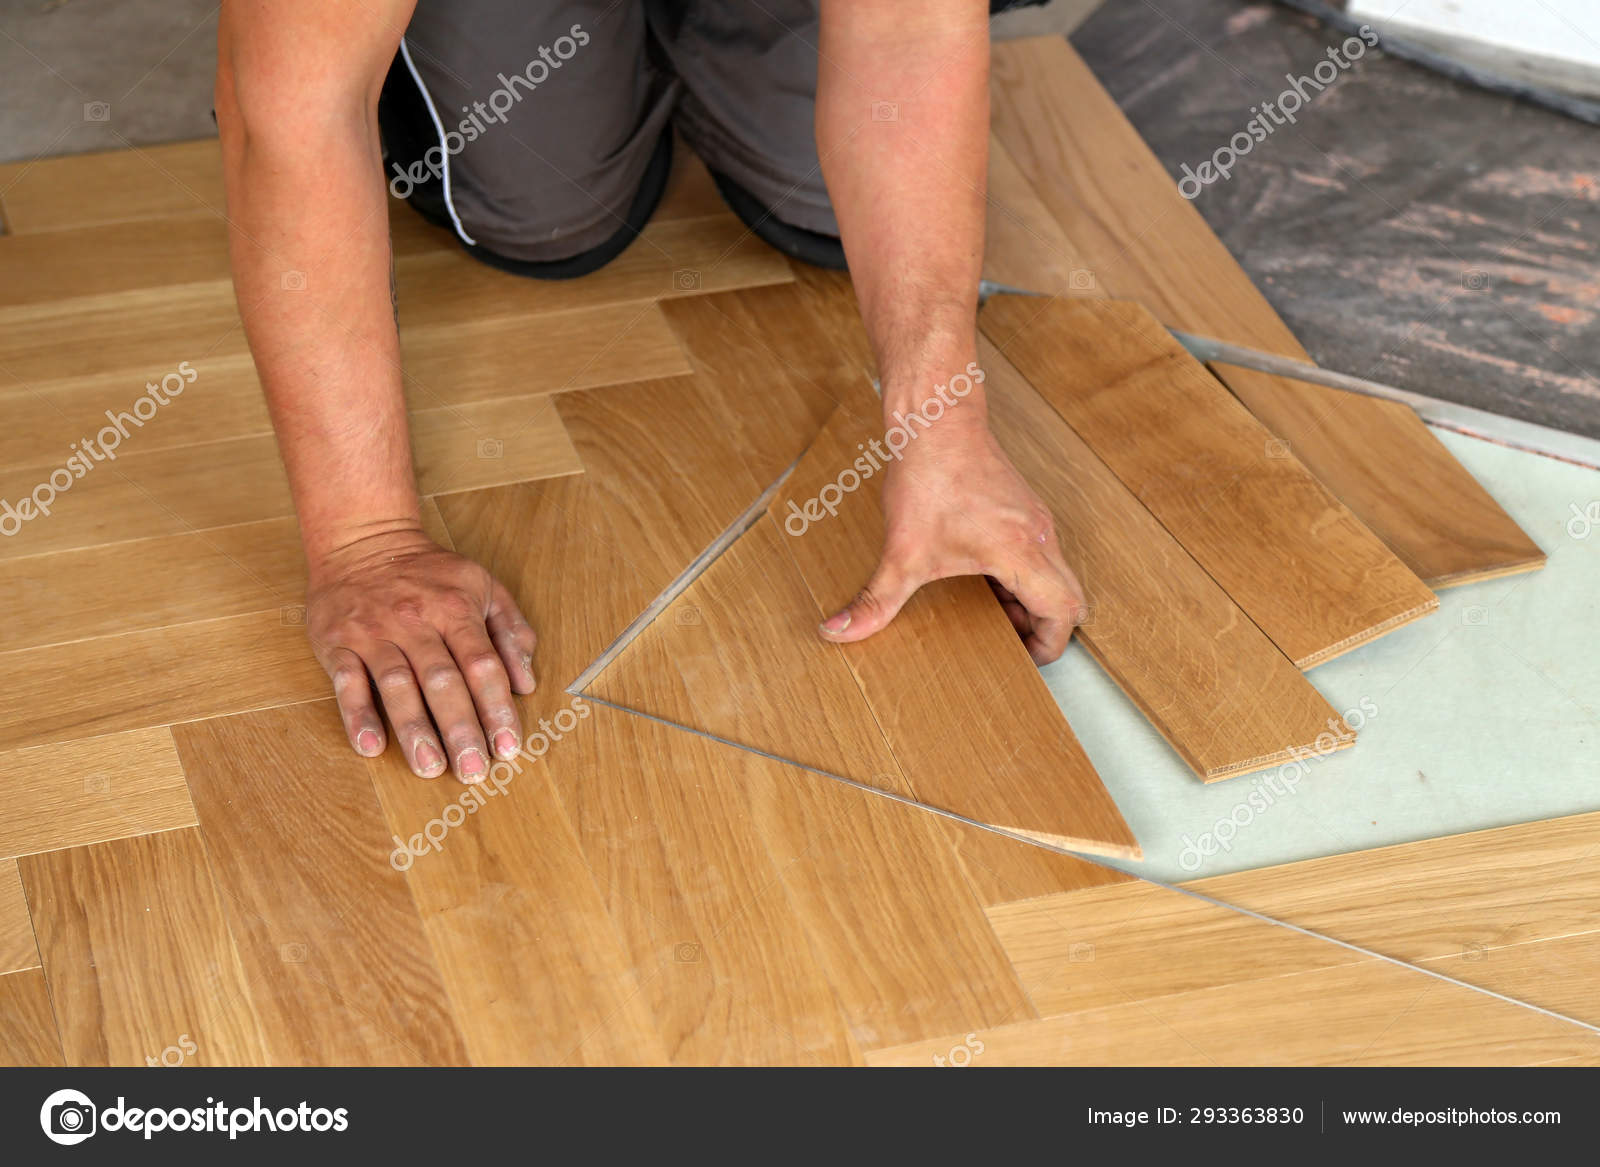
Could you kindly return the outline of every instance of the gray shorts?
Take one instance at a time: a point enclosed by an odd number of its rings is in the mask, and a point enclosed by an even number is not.
[[[761,4],[687,0],[419,0],[385,89],[381,109],[391,190],[449,226],[468,244],[511,260],[562,260],[606,243],[638,212],[637,196],[673,125],[708,166],[736,182],[787,224],[833,236],[838,231],[819,165],[813,134],[818,16],[816,0],[761,0]]]

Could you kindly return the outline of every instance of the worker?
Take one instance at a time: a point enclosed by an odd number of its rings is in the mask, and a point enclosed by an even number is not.
[[[769,0],[746,4],[658,0],[224,0],[216,90],[236,295],[293,493],[308,569],[306,622],[312,647],[329,675],[352,747],[369,758],[386,749],[386,719],[415,774],[480,782],[494,760],[515,755],[522,735],[514,696],[535,690],[536,632],[505,587],[483,567],[438,545],[425,532],[410,458],[386,203],[392,192],[450,231],[472,257],[525,278],[569,279],[597,270],[634,242],[661,198],[676,134],[706,163],[723,197],[755,234],[802,262],[849,269],[879,370],[885,418],[904,417],[976,364],[976,304],[983,240],[988,119],[989,9],[983,0]],[[1071,635],[1082,592],[1060,552],[1050,513],[990,435],[982,379],[975,382],[897,454],[882,479],[886,532],[877,568],[848,606],[820,624],[820,636],[842,644],[879,632],[923,583],[956,575],[987,575],[1036,662],[1055,660]]]

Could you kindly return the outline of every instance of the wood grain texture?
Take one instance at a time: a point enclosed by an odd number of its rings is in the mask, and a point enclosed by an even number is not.
[[[332,700],[178,726],[174,733],[243,966],[250,982],[270,1061],[279,1065],[464,1065],[467,1055],[405,877],[388,861],[393,845],[365,763],[350,751]]]
[[[0,1066],[17,1067],[54,1067],[63,1065],[62,1049],[51,1004],[46,977],[41,969],[34,968],[0,976]]]
[[[28,908],[15,859],[0,859],[0,974],[38,967],[39,959]]]
[[[977,1066],[1058,1065],[1525,1065],[1600,1052],[1600,1035],[1393,965],[1375,962],[1303,973],[1073,1013],[976,1033],[984,1048],[971,1059]],[[870,1065],[926,1066],[965,1041],[963,1033],[867,1054]]]
[[[171,733],[165,728],[151,728],[0,753],[0,798],[7,810],[0,822],[0,856],[14,856],[193,826],[196,819]]]
[[[1021,170],[1002,141],[990,135],[983,278],[1027,291],[1063,296],[1104,296],[1094,273]]]
[[[0,206],[4,206],[6,231],[18,234],[169,216],[205,210],[220,215],[225,208],[220,147],[215,137],[184,142],[74,155],[0,165]],[[717,213],[726,210],[699,157],[678,142],[668,186],[653,218],[665,220]],[[393,212],[425,227],[425,221],[396,202]]]
[[[995,45],[990,79],[994,133],[1065,231],[1098,286],[1115,295],[1143,302],[1165,325],[1307,361],[1307,354],[1169,176],[1070,45],[1058,36]],[[1410,410],[1379,400],[1220,365],[1215,371],[1274,435],[1287,442],[1304,464],[1430,586],[1443,586],[1539,567],[1544,555]]]
[[[65,741],[325,697],[329,680],[306,644],[302,615],[275,610],[0,654],[0,740],[14,748]],[[93,699],[95,694],[117,694],[114,701]]]
[[[46,504],[52,509],[22,522],[19,532],[0,544],[0,559],[51,552],[291,516],[294,508],[274,437],[266,435],[146,452],[138,449],[136,432],[114,461],[100,463]],[[411,434],[419,490],[432,494],[577,472],[581,468],[548,396],[499,399],[412,413]],[[0,498],[20,499],[33,493],[70,452],[54,463],[9,467],[0,476]],[[218,465],[228,466],[227,475],[217,474]],[[167,408],[182,409],[181,397]]]
[[[903,609],[892,624],[869,641],[840,647],[919,800],[993,826],[1074,850],[1137,857],[1139,847],[986,583],[975,576],[927,584]],[[810,617],[836,612],[869,576],[882,543],[882,514],[873,482],[842,498],[837,514],[807,525],[795,512],[857,459],[860,449],[878,431],[842,413],[829,422],[769,510],[811,596]],[[951,693],[978,693],[989,708],[1006,710],[1006,717],[952,716]]]
[[[1334,497],[1140,306],[1124,302],[1085,300],[1070,302],[997,295],[979,314],[987,336],[1233,600],[1297,666],[1308,669],[1438,608],[1434,594]]]
[[[444,327],[413,326],[402,335],[402,359],[407,400],[414,411],[682,374],[691,369],[658,307],[626,305],[524,317],[481,320]],[[0,398],[14,424],[0,435],[0,463],[27,464],[69,453],[73,443],[107,426],[106,410],[123,411],[142,393],[148,376],[161,377],[167,369],[115,366],[116,360],[138,359],[137,344],[118,349],[94,349],[94,365],[107,371],[79,375],[0,379]],[[271,433],[265,402],[241,332],[227,333],[215,344],[202,328],[191,343],[207,354],[194,365],[202,375],[156,423],[137,431],[137,450],[147,452]],[[76,354],[66,359],[81,366]]]
[[[185,829],[28,856],[20,862],[68,1065],[144,1065],[187,1037],[197,1048],[189,1060],[199,1065],[262,1065],[267,1052],[250,993],[197,830]]]
[[[756,821],[858,1040],[864,1046],[884,1041],[887,1033],[945,1031],[929,1023],[935,1014],[972,1027],[979,1017],[1024,1017],[1030,1010],[986,928],[975,927],[976,901],[936,822],[925,813],[823,777],[749,755],[734,765]],[[820,641],[803,612],[808,598],[774,526],[762,522],[736,543],[594,681],[590,693],[674,722],[771,749],[778,734],[792,758],[899,794],[911,788],[836,648]],[[896,1007],[899,998],[927,1002],[913,1017]],[[891,873],[915,866],[916,880],[896,880]],[[864,885],[876,888],[871,898],[855,894]]]
[[[1213,781],[1273,766],[1300,755],[1353,745],[1354,732],[1294,666],[989,342],[980,339],[980,361],[986,372],[990,425],[1013,462],[1054,513],[1063,553],[1084,587],[1089,610],[1077,633],[1093,655],[1202,781]]]
[[[540,766],[553,783],[631,968],[636,968],[641,1000],[662,1043],[659,1058],[678,1064],[829,1064],[857,1060],[829,983],[821,974],[764,846],[740,806],[742,773],[727,751],[712,749],[700,738],[586,703],[581,732],[565,734]],[[676,571],[671,502],[658,502],[680,462],[675,446],[692,435],[671,425],[668,396],[635,478],[640,504],[632,505],[629,491],[599,489],[602,480],[621,487],[627,479],[609,472],[441,499],[451,523],[538,621],[541,640],[535,663],[545,684],[520,706],[530,731],[540,718],[570,720],[564,686],[593,659]],[[726,505],[714,489],[719,465],[710,458],[685,465],[677,492],[694,541]],[[601,400],[575,403],[578,441],[595,464],[628,463],[627,433],[616,434]],[[680,398],[693,422],[693,400]]]

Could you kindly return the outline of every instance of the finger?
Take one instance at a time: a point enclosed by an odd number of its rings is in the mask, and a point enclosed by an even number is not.
[[[889,624],[924,581],[921,576],[905,569],[896,556],[885,554],[871,578],[849,605],[823,622],[818,628],[823,638],[839,643],[852,643],[869,637]]]
[[[532,666],[532,657],[537,644],[537,635],[518,607],[509,591],[497,581],[493,581],[490,604],[486,617],[489,634],[499,654],[514,691],[525,694],[533,692],[538,684]]]
[[[446,646],[465,680],[484,735],[497,758],[507,760],[517,755],[520,739],[520,723],[512,697],[510,682],[501,657],[482,626],[474,623],[461,626],[446,634]]]
[[[480,782],[487,776],[489,765],[486,743],[470,691],[458,665],[443,641],[436,636],[419,636],[403,642],[400,646],[420,683],[427,708],[437,726],[458,779],[469,784]]]
[[[1009,590],[992,577],[985,577],[1019,638],[1025,640],[1032,630],[1030,617],[1026,609]]]
[[[446,770],[445,755],[427,711],[415,673],[407,657],[392,643],[384,642],[365,652],[365,659],[394,734],[414,773],[423,778],[436,778]]]
[[[1081,592],[1070,584],[1070,578],[1047,561],[1040,560],[1033,565],[1016,570],[1008,579],[1006,585],[1027,613],[1029,629],[1024,635],[1024,644],[1035,664],[1046,665],[1058,659],[1066,647],[1081,614],[1083,602]]]
[[[348,738],[357,752],[366,757],[374,757],[382,753],[386,745],[382,717],[374,701],[367,669],[361,658],[354,651],[344,648],[335,648],[329,651],[323,663],[329,674]]]

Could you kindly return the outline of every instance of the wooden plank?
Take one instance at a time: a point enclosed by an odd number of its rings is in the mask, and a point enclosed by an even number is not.
[[[54,1067],[63,1065],[62,1050],[43,970],[35,968],[0,976],[0,1065],[14,1067]]]
[[[198,831],[188,828],[25,857],[20,864],[68,1065],[140,1065],[187,1040],[197,1048],[187,1057],[199,1065],[264,1065],[266,1047]]]
[[[1347,747],[1355,734],[1295,667],[986,339],[979,339],[980,362],[985,370],[991,427],[1015,464],[1054,512],[1063,553],[1084,587],[1090,611],[1076,632],[1093,655],[1202,781],[1213,781],[1273,766],[1303,754]]]
[[[990,135],[984,261],[982,270],[983,278],[1022,290],[1071,297],[1104,295],[1087,260],[1078,251],[1048,207],[1033,188],[1002,141]]]
[[[658,307],[628,305],[543,314],[537,318],[488,319],[448,326],[408,328],[401,338],[406,394],[413,411],[684,374],[691,368]],[[110,367],[109,371],[73,376],[0,381],[0,396],[14,424],[0,436],[0,463],[23,464],[38,462],[42,454],[69,453],[73,444],[107,426],[106,411],[122,412],[144,392],[147,369]],[[201,328],[189,346],[207,354],[193,366],[201,375],[172,408],[162,411],[159,423],[137,431],[137,450],[146,452],[272,432],[260,386],[240,331],[224,334],[218,343]],[[95,349],[90,358],[98,367],[139,356],[137,345]],[[64,358],[79,363],[83,354],[73,353]]]
[[[0,859],[0,974],[38,967],[39,959],[28,908],[15,859]]]
[[[34,513],[13,536],[0,544],[0,559],[94,546],[122,540],[175,534],[293,515],[293,504],[274,437],[268,435],[146,452],[136,449],[137,430],[133,440],[113,461],[100,463],[53,498],[43,497],[50,514]],[[428,495],[577,472],[582,468],[548,397],[502,398],[411,414],[411,435],[419,489]],[[0,475],[0,497],[18,501],[35,493],[70,451],[54,462],[9,468]],[[217,475],[217,464],[228,465],[228,475]],[[181,397],[167,408],[181,408]]]
[[[980,312],[981,329],[1023,375],[1240,607],[1297,666],[1308,669],[1438,608],[1437,597],[1140,307],[1126,302],[996,296]]]
[[[860,1043],[870,1045],[891,1032],[945,1032],[937,1017],[972,1027],[983,1017],[1019,1017],[1030,1012],[959,868],[933,816],[816,775],[748,755],[728,763],[739,777],[730,790],[742,790]],[[816,638],[810,619],[796,617],[809,600],[774,527],[762,522],[736,543],[594,681],[589,693],[675,722],[769,749],[777,737],[793,759],[905,795],[917,776],[903,774],[836,648]],[[915,1012],[903,1009],[905,999],[926,1003]]]
[[[1600,930],[1600,905],[1587,890],[1600,875],[1600,813],[1591,813],[1304,861],[1196,881],[1195,887],[1221,899],[1411,962],[1492,951],[1508,945]]]
[[[216,137],[185,142],[65,156],[0,165],[0,203],[5,209],[5,229],[14,235],[208,211],[221,216],[225,209],[220,148]],[[678,141],[668,185],[654,219],[684,218],[726,211],[707,171],[694,153]],[[423,220],[408,208],[394,205],[394,213],[426,226]]]
[[[0,822],[0,856],[16,856],[191,826],[197,821],[170,730],[153,728],[0,753],[0,798],[7,810]],[[91,701],[87,690],[71,695],[81,702]]]
[[[327,695],[328,677],[313,657],[304,637],[303,619],[276,610],[0,654],[0,738],[15,748],[70,740],[308,700]]]
[[[1310,358],[1172,180],[1067,41],[1056,36],[995,45],[991,75],[992,116],[996,135],[1062,227],[1096,282],[1112,295],[1142,301],[1165,325],[1303,360]],[[1444,586],[1539,567],[1544,555],[1411,411],[1384,401],[1220,365],[1216,374],[1304,464],[1430,586]]]
[[[940,581],[925,586],[903,609],[893,624],[870,640],[840,648],[920,800],[1003,829],[1071,849],[1136,858],[1139,847],[984,580],[973,577]],[[806,615],[816,617],[836,611],[869,576],[882,543],[882,514],[872,482],[844,498],[835,514],[795,530],[794,512],[854,462],[862,445],[877,431],[840,413],[828,424],[772,506],[770,515],[789,535],[785,543],[813,600]],[[1008,716],[954,719],[949,716],[948,693],[977,692]]]
[[[1068,1014],[975,1034],[983,1049],[971,1053],[972,1066],[1057,1065],[1523,1065],[1600,1052],[1600,1035],[1387,963],[1371,962],[1275,978],[1269,983],[1245,983]],[[966,1034],[866,1053],[869,1065],[927,1066],[966,1043]]]
[[[332,700],[178,726],[174,732],[212,860],[217,888],[226,906],[272,1063],[283,1065],[459,1065],[467,1054],[405,877],[387,861],[393,846],[365,764],[350,751]]]

